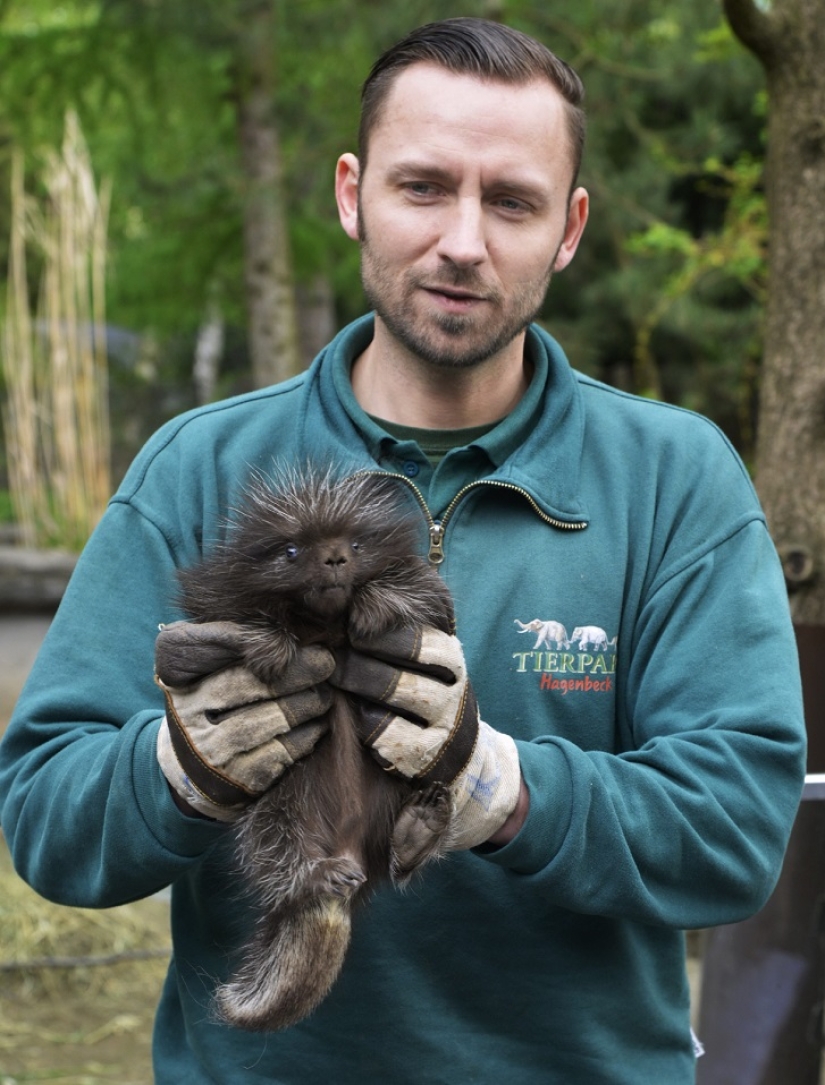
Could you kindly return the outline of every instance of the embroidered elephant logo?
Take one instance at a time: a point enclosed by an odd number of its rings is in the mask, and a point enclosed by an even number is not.
[[[570,638],[570,644],[578,641],[579,649],[585,652],[590,645],[593,650],[606,650],[617,645],[618,636],[608,640],[605,630],[595,626],[575,627]]]
[[[524,624],[516,618],[513,623],[519,626],[518,633],[528,633],[532,632],[537,634],[534,650],[543,646],[550,649],[554,646],[558,650],[569,647],[571,642],[564,626],[560,623],[552,620],[544,621],[536,619]]]

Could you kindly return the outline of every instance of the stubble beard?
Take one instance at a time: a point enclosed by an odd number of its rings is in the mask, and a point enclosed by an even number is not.
[[[399,276],[373,249],[361,213],[359,219],[359,238],[361,245],[361,279],[367,300],[390,333],[406,350],[433,367],[445,369],[467,369],[478,366],[504,349],[535,319],[541,307],[551,279],[555,256],[542,279],[518,285],[508,300],[500,290],[487,283],[476,269],[445,263],[437,273],[428,278],[411,269]],[[462,290],[483,296],[487,315],[480,317],[476,314],[429,313],[426,322],[416,317],[410,302],[422,289],[436,289],[440,287]]]

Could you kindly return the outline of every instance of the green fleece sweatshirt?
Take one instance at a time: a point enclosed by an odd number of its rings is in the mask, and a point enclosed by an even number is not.
[[[133,464],[81,558],[0,749],[2,824],[18,870],[44,896],[73,905],[111,906],[171,885],[174,955],[158,1014],[153,1052],[159,1085],[316,1082],[517,1085],[687,1085],[695,1079],[682,929],[736,921],[761,907],[775,882],[803,783],[805,743],[797,662],[781,571],[747,473],[724,438],[710,422],[682,410],[625,395],[573,372],[555,341],[535,326],[527,333],[534,380],[515,411],[491,431],[432,466],[416,443],[394,439],[359,409],[348,381],[349,366],[372,336],[370,317],[344,330],[305,374],[282,385],[190,412],[160,429]],[[215,543],[250,470],[307,459],[351,470],[376,465],[404,476],[422,497],[422,551],[443,546],[442,572],[455,598],[458,629],[484,720],[515,737],[530,798],[529,818],[510,845],[449,856],[402,894],[387,887],[359,917],[341,980],[314,1016],[280,1035],[249,1035],[215,1023],[209,1012],[214,980],[226,977],[252,916],[233,870],[227,827],[184,817],[173,803],[154,754],[163,701],[153,681],[153,646],[158,624],[172,620],[175,574]]]

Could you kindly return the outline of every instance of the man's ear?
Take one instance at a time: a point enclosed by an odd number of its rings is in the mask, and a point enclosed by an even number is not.
[[[570,199],[565,233],[554,263],[554,271],[561,271],[572,261],[583,233],[589,213],[589,197],[587,191],[581,187],[577,187],[573,192]]]
[[[360,174],[360,164],[358,159],[353,153],[345,153],[338,159],[335,177],[335,192],[340,222],[347,236],[354,240],[359,240],[358,203],[358,186]]]

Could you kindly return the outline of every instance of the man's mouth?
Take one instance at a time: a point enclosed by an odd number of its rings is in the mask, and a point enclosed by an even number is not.
[[[444,307],[455,312],[465,311],[487,301],[487,296],[481,293],[450,286],[444,286],[436,284],[425,284],[422,288]]]

